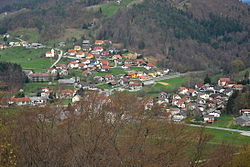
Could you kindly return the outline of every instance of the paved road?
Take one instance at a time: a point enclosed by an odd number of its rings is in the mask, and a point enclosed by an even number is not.
[[[63,51],[58,49],[56,49],[60,51],[60,55],[59,53],[58,58],[54,64],[52,64],[50,68],[54,67],[61,59],[63,56]]]
[[[246,136],[250,136],[250,131],[239,130],[235,129],[223,128],[219,127],[207,126],[200,125],[190,124],[186,124],[184,125],[195,127],[202,127],[210,129],[225,130],[225,131],[238,132],[242,135]]]

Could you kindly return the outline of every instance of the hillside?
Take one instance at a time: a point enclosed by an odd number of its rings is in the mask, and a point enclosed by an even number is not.
[[[250,7],[243,3],[236,0],[143,0],[122,0],[120,4],[113,1],[109,2],[106,0],[63,0],[59,1],[55,0],[26,0],[20,1],[16,0],[8,1],[4,0],[0,2],[0,12],[7,12],[8,15],[0,14],[0,30],[3,31],[13,32],[21,28],[34,28],[39,34],[39,41],[52,43],[59,40],[70,38],[66,33],[71,30],[75,31],[84,30],[82,34],[77,38],[109,39],[118,43],[122,43],[131,50],[139,52],[154,59],[158,60],[158,66],[169,67],[179,71],[202,70],[209,70],[216,71],[223,70],[229,73],[232,68],[233,61],[238,60],[242,61],[245,67],[250,67],[250,57],[249,53],[250,47],[249,41],[250,31],[250,22],[249,18],[250,12]]]
[[[226,3],[222,0],[193,0],[181,2],[174,1],[174,2],[162,0],[154,1],[150,0],[146,0],[141,4],[139,4],[118,13],[101,27],[98,36],[99,38],[108,39],[123,43],[130,48],[143,53],[148,56],[155,57],[160,60],[159,65],[168,66],[183,71],[190,70],[219,69],[222,67],[227,68],[227,64],[236,59],[246,62],[246,66],[249,66],[250,58],[249,54],[250,46],[248,42],[249,36],[249,7],[235,0],[230,0]]]

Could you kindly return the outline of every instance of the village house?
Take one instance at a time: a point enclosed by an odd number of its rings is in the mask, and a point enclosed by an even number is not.
[[[61,70],[66,69],[67,71],[68,68],[66,64],[59,64],[55,65],[55,68]]]
[[[98,52],[99,52],[99,55],[103,50],[104,52],[104,48],[100,46],[95,46],[97,47],[94,47],[93,51]]]
[[[104,78],[106,82],[110,81],[114,79],[114,76],[109,74],[105,75],[104,74]]]
[[[110,54],[110,52],[108,51],[101,51],[101,55],[104,56],[109,56]]]
[[[168,103],[169,103],[168,94],[164,92],[161,92],[159,96],[157,97],[158,99],[157,103],[159,104]]]
[[[68,76],[69,75],[68,70],[61,70],[59,73],[60,76]]]
[[[78,68],[81,70],[84,70],[88,68],[88,65],[84,64],[81,63],[81,65],[80,63]]]
[[[56,80],[57,76],[56,74],[42,73],[34,73],[32,74],[27,77],[31,80],[29,81],[36,82],[45,82],[52,81]]]
[[[77,69],[79,67],[79,63],[75,62],[70,62],[68,66],[70,69]]]
[[[121,55],[115,54],[117,55],[113,55],[112,60],[122,59]]]
[[[81,50],[81,46],[76,45],[75,47],[74,45],[74,50],[76,51],[80,51]]]
[[[86,58],[89,59],[93,59],[95,56],[93,54],[89,53],[87,55],[86,53]]]
[[[75,78],[71,78],[69,79],[59,79],[58,82],[59,85],[73,85],[73,84],[78,82],[80,81]]]
[[[101,72],[108,72],[110,69],[110,67],[108,66],[102,66],[101,68]]]
[[[218,81],[218,86],[227,86],[230,81],[231,81],[230,78],[220,78]]]
[[[173,115],[171,119],[173,120],[171,121],[179,122],[187,118],[187,114],[183,112]]]
[[[235,90],[241,91],[243,89],[243,85],[239,84],[238,85],[234,85],[233,88]]]
[[[150,70],[155,66],[152,64],[146,64],[148,65],[144,66],[145,69]]]
[[[76,54],[76,50],[72,49],[69,49],[67,53],[68,53],[69,56],[75,56]]]
[[[99,61],[101,66],[108,66],[109,64],[108,60],[101,60]]]
[[[95,43],[95,45],[102,45],[106,42],[103,40],[96,40]]]
[[[187,93],[188,93],[189,96],[197,96],[198,92],[194,89],[189,89]]]
[[[56,69],[52,68],[48,68],[47,73],[52,74],[54,75],[58,73],[58,71]]]
[[[22,97],[18,98],[16,97],[12,97],[9,102],[10,105],[14,105],[12,104],[20,106],[28,105],[32,102],[31,101],[29,97]]]
[[[127,86],[129,83],[129,79],[123,77],[123,78],[120,79],[119,82],[122,86]]]
[[[212,115],[204,115],[203,117],[204,123],[209,123],[210,124],[214,122],[215,121],[215,117]]]
[[[52,90],[47,90],[49,91],[42,91],[40,94],[40,96],[44,99],[49,99],[49,96],[54,93]]]
[[[84,59],[81,59],[81,63],[84,64],[90,64],[90,60],[86,58],[82,58]]]
[[[85,57],[85,53],[83,52],[77,52],[76,54],[76,58],[79,58],[80,59]]]
[[[56,96],[58,97],[56,98],[63,99],[72,99],[74,95],[74,91],[69,89],[64,90],[60,91],[59,91]]]
[[[128,85],[131,90],[137,90],[142,88],[143,84],[143,82],[139,80],[133,80],[129,81],[129,84]]]
[[[87,77],[91,75],[92,73],[88,70],[84,70],[86,71],[83,71],[82,75],[85,77]]]
[[[182,109],[186,107],[187,97],[186,96],[184,97],[179,100],[178,101],[176,104],[176,105],[178,108],[182,108]]]
[[[55,57],[55,53],[54,49],[51,49],[51,51],[47,51],[45,54],[45,57],[50,58],[54,58]]]
[[[235,120],[236,124],[237,124],[244,127],[250,127],[250,109],[241,109],[240,111],[240,115],[242,116],[237,117]]]
[[[4,49],[4,45],[2,44],[0,44],[0,50],[3,50]]]
[[[29,97],[30,99],[30,104],[33,105],[41,105],[46,103],[46,98],[40,97]]]
[[[188,93],[188,89],[185,87],[180,87],[178,88],[179,94],[183,95],[186,95]]]

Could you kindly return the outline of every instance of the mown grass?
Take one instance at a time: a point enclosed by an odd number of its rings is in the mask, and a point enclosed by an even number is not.
[[[39,88],[44,87],[50,87],[48,88],[52,89],[56,86],[54,85],[49,85],[49,82],[28,82],[30,83],[26,83],[24,87],[24,92],[26,96],[28,96],[34,93],[37,93]]]
[[[219,144],[223,142],[225,142],[233,145],[250,144],[250,137],[248,136],[244,136],[237,132],[233,132],[221,130],[211,129],[206,129],[205,132],[212,135],[213,137],[209,143],[215,144]]]
[[[12,47],[14,48],[10,48],[3,50],[0,51],[0,61],[7,62],[15,63],[21,65],[22,68],[27,69],[31,69],[41,71],[42,69],[46,69],[50,67],[53,63],[55,60],[47,58],[44,57],[44,53],[48,50],[44,49],[28,49],[21,47]]]
[[[39,33],[37,29],[20,29],[18,30],[17,30],[13,32],[10,33],[11,37],[15,37],[19,36],[19,38],[25,41],[28,41],[30,43],[34,42],[38,42],[40,38],[40,37]]]
[[[96,72],[92,74],[95,76],[99,76],[103,77],[103,76],[108,74],[109,76],[109,74],[112,75],[116,76],[122,74],[126,74],[126,72],[121,68],[112,68],[108,71],[110,72]]]
[[[155,84],[146,86],[141,90],[145,92],[146,96],[155,97],[156,97],[160,94],[159,93],[164,91],[168,92],[172,92],[183,84],[186,80],[186,78],[184,77],[179,77],[175,78],[169,79],[159,81],[158,80]],[[170,84],[168,85],[163,85],[158,82],[162,82]]]
[[[227,114],[223,114],[222,116],[221,114],[221,117],[217,119],[214,123],[209,126],[213,126],[227,128],[234,129],[245,130],[250,131],[250,127],[242,127],[238,125],[235,125],[234,122],[234,116],[232,115]]]
[[[121,0],[123,1],[119,4],[115,2],[108,2],[100,5],[99,7],[101,8],[103,15],[108,16],[112,16],[121,8],[128,7],[126,6],[135,0]]]
[[[97,86],[97,88],[104,89],[112,89],[112,86],[111,86],[107,84],[101,84]]]
[[[138,72],[142,71],[146,73],[149,72],[148,70],[143,67],[133,67],[133,66],[128,69],[133,70]]]

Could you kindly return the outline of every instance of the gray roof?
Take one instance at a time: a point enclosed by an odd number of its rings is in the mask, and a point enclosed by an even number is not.
[[[74,84],[75,83],[75,79],[59,79],[58,82],[60,84]]]

